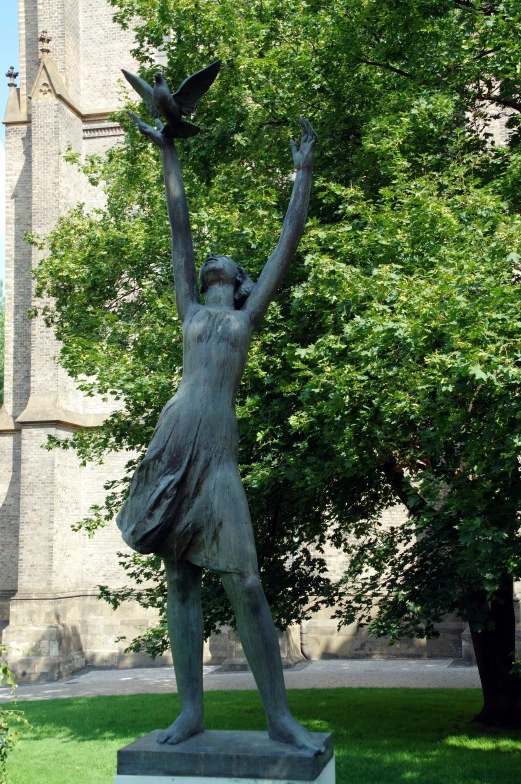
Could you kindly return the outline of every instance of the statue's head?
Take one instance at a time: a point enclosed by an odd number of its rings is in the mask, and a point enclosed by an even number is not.
[[[240,309],[244,304],[253,290],[255,284],[249,277],[244,267],[238,264],[230,257],[222,255],[213,254],[209,254],[202,266],[200,272],[201,293],[205,294],[212,285],[219,284],[230,284],[234,286],[234,303],[236,309]]]

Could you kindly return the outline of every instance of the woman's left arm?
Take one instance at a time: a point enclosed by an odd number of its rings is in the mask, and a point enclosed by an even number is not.
[[[250,314],[254,328],[259,325],[284,276],[301,238],[306,220],[311,186],[314,147],[318,137],[308,119],[299,119],[303,134],[299,150],[292,139],[291,144],[296,173],[291,200],[285,217],[281,234],[276,247],[267,262],[252,293],[242,309]]]

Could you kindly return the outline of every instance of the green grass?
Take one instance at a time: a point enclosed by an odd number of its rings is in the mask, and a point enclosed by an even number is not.
[[[511,733],[484,731],[470,723],[482,704],[480,692],[474,689],[327,689],[289,691],[289,698],[294,715],[311,730],[334,732],[338,784],[521,784],[521,732]],[[117,749],[151,730],[169,725],[178,710],[178,695],[135,695],[68,699],[19,703],[33,727],[25,735],[22,749],[12,753],[8,767],[11,784],[112,784]],[[207,729],[265,729],[265,719],[257,692],[225,691],[205,693]]]

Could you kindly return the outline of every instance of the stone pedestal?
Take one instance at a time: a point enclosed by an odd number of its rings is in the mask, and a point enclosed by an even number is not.
[[[266,732],[244,731],[206,731],[178,745],[161,745],[157,743],[159,729],[118,751],[118,771],[113,784],[160,784],[174,781],[178,784],[224,784],[228,782],[236,784],[300,784],[305,781],[317,784],[335,784],[335,772],[332,735],[328,733],[312,733],[325,746],[327,751],[322,755],[312,755],[293,746],[271,740]]]
[[[125,775],[121,776],[117,775],[114,780],[114,784],[302,784],[302,782],[293,778],[280,780],[272,779],[235,778],[223,777],[161,776],[129,776]],[[313,780],[313,784],[335,784],[335,761],[333,757],[316,779]]]

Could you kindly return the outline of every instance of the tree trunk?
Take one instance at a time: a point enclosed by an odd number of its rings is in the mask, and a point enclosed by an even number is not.
[[[514,661],[515,639],[515,619],[513,603],[513,580],[506,574],[500,588],[488,609],[488,628],[478,632],[475,624],[469,623],[483,693],[484,703],[483,708],[475,720],[485,725],[509,728],[521,726],[521,676],[512,670]]]

